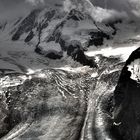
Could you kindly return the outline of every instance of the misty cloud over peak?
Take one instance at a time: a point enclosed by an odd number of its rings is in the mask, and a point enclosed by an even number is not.
[[[130,15],[131,17],[133,16],[140,17],[140,1],[138,0],[116,0],[118,1],[112,0],[91,0],[93,4],[93,5],[101,7],[104,9],[108,9],[109,10],[111,9],[117,11],[121,11],[122,13],[122,11],[127,13],[129,17]]]
[[[117,18],[121,18],[138,19],[140,18],[140,1],[138,0],[116,0],[118,1],[112,0],[0,0],[0,19],[4,19],[13,18],[19,16],[25,15],[31,11],[33,9],[37,7],[44,6],[42,7],[48,6],[52,6],[57,5],[61,6],[61,9],[67,12],[71,11],[70,10],[75,8],[88,13],[97,21],[101,22],[105,20]]]
[[[94,19],[95,20],[99,22],[111,20],[113,20],[117,18],[137,20],[138,19],[140,19],[140,1],[138,0],[116,0],[118,1],[110,0],[65,0],[63,3],[64,7],[63,5],[65,11],[69,11],[74,8],[78,9],[82,11],[86,12],[91,15]]]
[[[30,2],[28,3],[35,5],[40,4],[44,4],[44,0],[26,0],[26,2]]]

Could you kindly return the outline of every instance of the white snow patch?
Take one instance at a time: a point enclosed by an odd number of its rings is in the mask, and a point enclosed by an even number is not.
[[[91,77],[94,78],[98,76],[98,73],[96,72],[94,73],[92,73]]]
[[[15,86],[21,85],[26,79],[29,79],[25,76],[18,76],[17,78],[13,78],[8,76],[4,76],[6,77],[0,78],[0,87],[3,88]]]
[[[77,72],[80,73],[85,73],[93,69],[91,68],[90,68],[87,66],[80,67],[74,68],[67,66],[59,68],[55,68],[58,69],[70,72],[77,73]]]
[[[42,73],[39,73],[38,76],[40,78],[46,78],[46,74]]]
[[[96,63],[98,63],[100,61],[100,57],[99,56],[95,56],[95,58],[94,58]]]
[[[130,78],[136,81],[140,81],[140,59],[137,59],[132,62],[131,63],[131,64],[126,67],[128,67],[128,71],[132,72],[131,73],[131,77]]]
[[[28,75],[33,74],[37,71],[34,70],[29,68],[28,70],[27,68],[27,73]]]

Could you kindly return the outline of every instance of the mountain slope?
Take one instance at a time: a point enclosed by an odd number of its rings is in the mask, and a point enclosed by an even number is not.
[[[119,19],[112,22],[100,23],[94,21],[90,14],[73,8],[69,12],[64,12],[59,9],[47,8],[33,10],[29,15],[17,19],[12,22],[4,22],[0,24],[0,105],[0,138],[3,140],[20,140],[24,139],[43,140],[66,140],[115,140],[135,140],[139,139],[139,55],[140,35],[139,29],[135,22],[123,21]],[[138,49],[127,59],[131,52],[136,49]]]
[[[104,40],[106,39],[110,39],[114,29],[110,26],[110,27],[100,23],[97,27],[97,25],[94,21],[91,16],[85,13],[81,13],[80,11],[73,9],[68,13],[65,13],[57,9],[49,9],[45,8],[43,9],[36,9],[31,12],[28,16],[22,19],[17,19],[14,24],[9,25],[9,23],[5,29],[1,34],[7,36],[8,40],[16,41],[20,41],[24,43],[31,44],[34,46],[34,50],[35,52],[44,56],[51,59],[60,59],[65,56],[64,55],[66,51],[68,57],[69,55],[73,60],[78,62],[82,64],[83,65],[88,65],[92,67],[96,66],[95,65],[94,61],[85,56],[84,53],[87,48],[92,45],[98,46],[99,45],[103,45]],[[13,30],[9,30],[9,26],[11,29]],[[59,48],[56,46],[60,46]]]
[[[118,84],[114,93],[115,94],[114,99],[115,103],[114,104],[114,121],[119,125],[114,128],[118,133],[123,140],[127,139],[129,140],[136,139],[136,140],[140,138],[139,129],[139,97],[140,99],[139,92],[140,88],[139,83],[139,62],[140,48],[138,48],[138,49],[134,51],[126,62],[125,66],[122,71]],[[127,129],[127,131],[123,131],[126,129]]]

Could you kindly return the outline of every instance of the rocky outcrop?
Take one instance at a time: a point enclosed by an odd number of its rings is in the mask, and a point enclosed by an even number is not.
[[[63,53],[61,52],[52,51],[48,51],[45,55],[45,57],[52,59],[55,59],[53,60],[57,59],[61,59],[63,57]]]
[[[14,41],[18,40],[23,33],[27,33],[31,31],[36,25],[37,27],[36,18],[40,11],[39,9],[36,9],[32,11],[20,24],[17,30],[12,37],[13,42]]]
[[[19,24],[16,28],[16,32],[13,34],[12,39],[14,41],[16,41],[20,39],[21,35],[25,34],[23,33],[28,33],[29,31],[29,35],[27,35],[26,39],[25,37],[25,42],[29,42],[33,37],[28,37],[31,36],[32,30],[41,30],[38,28],[42,28],[40,29],[42,30],[48,26],[48,21],[49,23],[55,14],[55,10],[46,11],[43,16],[45,17],[42,20],[41,18],[39,22],[38,20],[39,16],[43,10],[41,9],[36,9],[32,11],[26,18],[21,21],[21,19],[18,20],[14,25],[15,25],[20,21],[22,22],[20,23]]]
[[[62,13],[60,10],[56,9],[50,9],[45,8],[41,9],[34,9],[26,18],[22,19],[21,18],[17,20],[14,24],[14,28],[11,33],[13,42],[18,40],[23,41],[26,43],[34,45],[34,52],[35,52],[48,58],[53,59],[61,59],[63,56],[64,52],[74,60],[85,66],[86,65],[92,67],[96,67],[94,60],[84,55],[85,50],[88,50],[88,47],[93,46],[99,46],[103,45],[105,39],[109,39],[111,38],[109,34],[108,34],[106,30],[110,32],[109,28],[111,28],[104,25],[109,29],[100,29],[100,24],[98,28],[98,23],[96,24],[93,20],[91,16],[84,12],[78,11],[80,10],[73,9],[68,13]],[[51,50],[45,49],[43,49],[49,51],[44,53],[44,52],[40,44],[42,43],[46,44],[46,49],[49,42],[54,42],[60,45],[61,46],[61,50],[57,52],[57,53]],[[76,41],[75,40],[81,45],[73,44],[72,42]],[[91,28],[87,27],[86,23],[90,23]],[[91,29],[92,25],[94,29]],[[73,36],[76,35],[75,39]]]
[[[24,41],[27,42],[31,41],[33,39],[34,35],[33,31],[30,31],[30,32],[27,37],[26,37]]]
[[[104,41],[104,39],[110,39],[110,36],[107,34],[101,31],[96,31],[98,32],[90,32],[89,35],[91,36],[88,42],[88,47],[93,45],[98,46],[99,46],[103,45]]]
[[[90,58],[87,57],[84,53],[85,50],[83,49],[80,43],[81,42],[77,42],[77,40],[75,43],[71,42],[71,45],[70,43],[67,49],[67,54],[73,58],[73,60],[78,62],[83,65],[86,66],[86,65],[92,67],[96,67],[97,66],[95,62],[94,63],[94,59]]]
[[[138,80],[139,79],[135,79],[139,74],[139,63],[135,63],[136,61],[134,60],[140,61],[140,48],[135,51],[134,51],[126,62],[126,63],[123,69],[117,86],[114,93],[114,109],[113,113],[114,121],[114,129],[115,131],[113,132],[121,138],[120,140],[139,140],[140,138],[140,101],[139,103],[140,97],[140,84]],[[132,76],[135,75],[136,77]],[[131,66],[131,70],[130,68]]]
[[[120,20],[112,21],[106,24],[106,26],[110,26],[114,31],[113,31],[112,35],[116,35],[118,29],[117,29],[115,25],[123,22],[122,21],[120,18]]]
[[[72,19],[76,21],[84,20],[85,16],[79,11],[75,9],[72,9],[67,17],[67,21],[68,20]]]

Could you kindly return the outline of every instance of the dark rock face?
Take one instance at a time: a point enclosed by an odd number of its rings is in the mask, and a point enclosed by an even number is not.
[[[2,29],[2,25],[0,25],[0,29]]]
[[[34,34],[32,30],[25,39],[24,41],[27,42],[31,41],[34,36]]]
[[[92,67],[96,67],[96,65],[94,61],[94,60],[91,59],[86,56],[85,57],[84,51],[79,44],[77,44],[71,45],[73,44],[69,45],[67,50],[67,54],[73,58],[73,60],[74,60],[80,63],[85,66],[87,65],[88,66]]]
[[[54,16],[56,12],[55,10],[51,10],[51,11],[46,12],[44,17],[47,21],[51,21],[51,20]],[[44,26],[44,28],[45,28],[45,27]]]
[[[4,30],[7,24],[7,22],[3,22],[5,23],[0,23],[0,30]]]
[[[99,46],[103,45],[104,38],[105,39],[110,39],[110,36],[103,32],[99,31],[97,32],[91,32],[88,34],[92,37],[91,38],[88,43],[88,47],[92,45]]]
[[[56,11],[54,10],[50,10],[52,11],[47,11],[44,15],[44,19],[43,19],[38,23],[37,27],[37,31],[41,31],[42,33],[42,30],[48,27],[49,23],[55,15],[56,13]]]
[[[112,35],[116,35],[117,31],[117,29],[115,25],[119,23],[122,23],[122,20],[115,20],[117,21],[110,22],[106,24],[106,26],[110,26],[114,31],[112,34]]]
[[[14,27],[15,26],[20,22],[22,18],[18,18],[16,22],[14,23]]]
[[[49,58],[51,59],[55,59],[53,60],[57,59],[61,59],[63,57],[63,53],[61,52],[49,51],[50,52],[46,52],[48,53],[44,56]]]
[[[140,138],[140,98],[140,84],[136,81],[130,78],[131,74],[132,73],[128,71],[128,67],[127,67],[130,63],[139,58],[140,58],[140,48],[139,48],[131,54],[131,55],[127,61],[125,66],[122,71],[118,84],[114,93],[114,122],[120,125],[114,126],[115,133],[121,137],[121,140],[139,140]]]
[[[21,23],[19,27],[15,33],[12,37],[13,42],[14,41],[18,40],[23,33],[25,33],[29,32],[35,27],[37,23],[35,22],[36,18],[40,11],[39,9],[36,9],[32,11],[29,15],[29,16],[26,17]]]
[[[61,31],[65,23],[65,21],[60,22],[57,26],[56,24],[56,26],[52,33],[51,33],[47,39],[47,42],[54,41],[59,42],[60,39],[62,34],[61,35]]]
[[[45,55],[44,55],[43,50],[39,46],[42,40],[41,41],[43,30],[48,27],[49,23],[54,19],[59,17],[57,17],[59,11],[55,10],[46,11],[42,11],[45,9],[35,9],[24,19],[22,20],[20,19],[16,21],[15,25],[19,23],[15,33],[15,29],[13,30],[14,34],[13,33],[12,40],[14,41],[19,40],[21,36],[25,33],[28,35],[24,38],[25,43],[31,42],[34,37],[37,38],[37,45],[35,45],[35,49],[34,51],[39,54],[49,58],[52,59],[60,59],[64,56],[59,53],[50,52],[46,52]],[[87,18],[92,21],[93,20],[90,16],[75,9],[72,9],[64,19],[64,15],[62,15],[60,22],[56,25],[45,39],[44,41],[47,43],[53,41],[60,44],[62,51],[63,52],[67,52],[68,56],[69,56],[76,61],[85,66],[86,65],[91,67],[95,67],[95,63],[92,59],[85,56],[84,51],[85,51],[82,46],[83,45],[72,44],[71,46],[71,41],[69,35],[65,36],[64,34],[63,36],[63,29],[69,20],[79,23],[86,18]],[[91,36],[87,40],[87,46],[85,47],[88,47],[92,45],[98,46],[103,45],[104,38],[105,39],[110,39],[110,36],[106,33],[97,29],[97,31],[91,31],[87,33],[87,36]],[[41,14],[41,19],[40,17]]]
[[[43,55],[42,52],[41,48],[37,45],[34,51],[38,54]]]
[[[66,51],[68,47],[67,42],[61,35],[61,38],[59,39],[59,43],[61,47],[62,50],[65,51]]]
[[[69,14],[67,18],[67,20],[72,19],[76,21],[79,21],[84,19],[84,15],[79,11],[75,9],[72,9]]]
[[[48,22],[51,21],[51,20],[55,14],[55,10],[48,11],[44,14],[44,18],[43,21],[39,21],[42,23],[39,23],[39,25],[38,24],[36,21],[36,20],[38,17],[38,16],[42,10],[38,9],[33,10],[21,23],[20,23],[18,28],[17,30],[12,37],[13,42],[14,41],[18,40],[23,33],[28,33],[29,31],[29,35],[26,37],[25,42],[28,42],[28,40],[31,40],[33,36],[32,31],[35,28],[37,28],[37,30],[40,30],[39,28],[43,29],[47,27],[48,26]],[[21,22],[21,19],[19,20],[14,24],[16,25],[20,20]],[[41,24],[41,27],[39,26]]]

